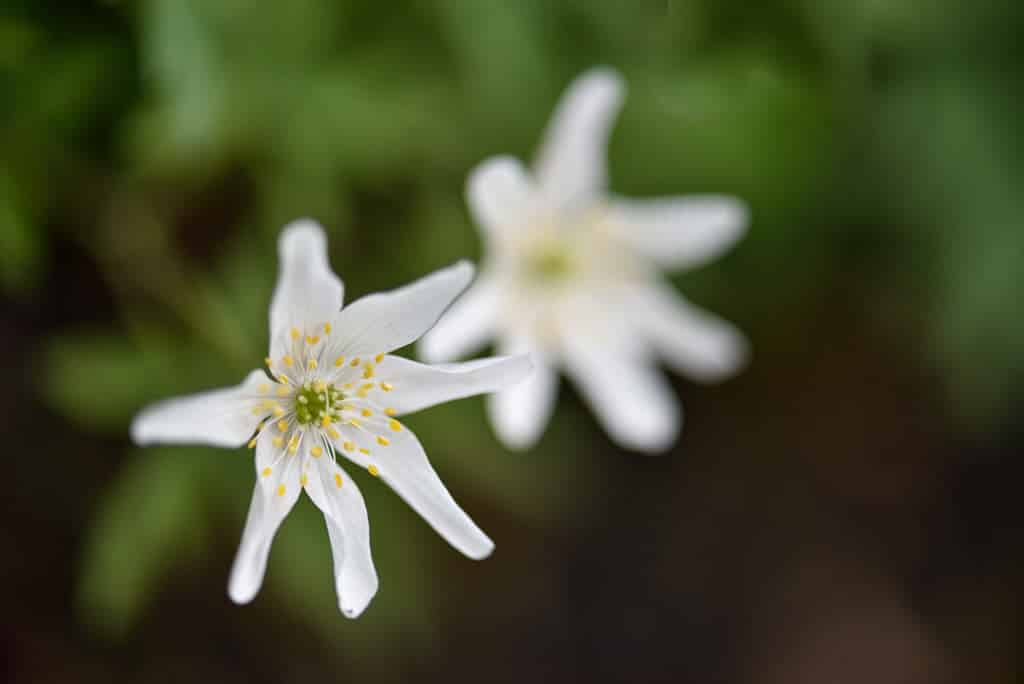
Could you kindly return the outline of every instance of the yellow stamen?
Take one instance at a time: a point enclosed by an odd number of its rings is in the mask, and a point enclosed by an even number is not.
[[[325,323],[323,327],[324,327],[324,330],[325,334],[330,334],[332,329],[332,327],[330,323]]]
[[[273,362],[272,358],[268,357],[266,357],[264,361],[265,363],[268,367],[272,367],[273,363]]]
[[[289,355],[285,355],[282,360],[286,366],[292,366],[294,362],[294,359]]]
[[[290,332],[291,337],[293,340],[297,340],[301,337],[301,333],[298,329],[293,327]]]
[[[332,439],[336,439],[340,438],[340,434],[336,428],[332,427],[328,429],[328,433],[329,435]]]
[[[339,367],[343,365],[346,359],[342,356],[336,359],[334,363],[335,367]]]
[[[372,415],[372,410],[371,410],[367,408],[363,408],[361,412],[362,416],[367,417],[371,417]]]
[[[393,387],[391,384],[387,383],[381,383],[381,389],[386,392],[388,392],[392,391]]]
[[[280,448],[283,446],[283,440],[280,436],[276,436],[272,438],[273,447]]]
[[[314,345],[318,343],[320,339],[319,336],[307,336],[306,341],[308,345]]]
[[[273,407],[273,412],[274,416],[279,418],[284,415],[285,411],[282,407],[278,406]]]
[[[371,476],[375,477],[379,477],[379,472],[378,468],[374,465],[370,464],[367,469]]]
[[[270,388],[269,384],[263,383],[265,384],[260,384],[258,387],[258,392],[261,394],[265,394],[270,391],[269,390]]]
[[[400,422],[393,419],[389,421],[389,425],[390,429],[397,432],[402,430],[402,426]]]
[[[389,441],[386,437],[380,436],[378,436],[376,441],[380,444],[380,445],[385,446],[389,445]]]
[[[359,448],[359,452],[364,454],[369,456],[370,452],[368,449],[364,448],[360,447],[362,448]]]
[[[300,484],[302,487],[306,487],[308,483],[308,478],[307,474],[303,473],[300,479]]]
[[[393,416],[397,414],[397,413],[396,409],[390,407],[385,409],[385,414],[389,416]]]
[[[308,368],[312,369],[316,369],[318,367],[318,363],[316,359],[315,359],[310,358],[308,362]]]
[[[343,484],[343,480],[341,475],[336,473],[334,477],[334,479],[335,483],[338,488],[341,488]]]
[[[265,467],[262,472],[262,476],[267,477],[271,475],[273,470],[269,467]]]
[[[350,451],[354,450],[355,446],[352,441],[345,441],[342,446],[343,446],[343,450]]]
[[[375,358],[376,363],[381,363],[384,357],[384,354],[378,354]]]
[[[353,418],[348,420],[349,424],[355,427],[361,427],[361,422],[357,419]]]
[[[288,423],[284,420],[280,420],[277,424],[278,429],[282,432],[286,432],[288,428]]]
[[[326,385],[323,381],[319,381],[314,382],[312,386],[315,392],[319,394],[326,390]]]
[[[276,394],[280,397],[288,397],[291,392],[290,388],[286,386],[281,386],[277,388]]]
[[[327,415],[326,415],[321,418],[321,427],[326,428],[330,427],[331,422],[331,417]]]
[[[284,484],[282,484],[278,487],[277,492],[278,496],[284,496],[286,491],[286,488]]]
[[[257,438],[253,437],[248,443],[248,448],[251,449],[255,448],[257,442]]]
[[[310,451],[311,455],[315,458],[319,458],[323,453],[323,449],[318,446],[314,446]]]
[[[352,360],[350,364],[351,367],[357,367],[359,366],[361,362],[359,358],[357,357],[353,359]]]

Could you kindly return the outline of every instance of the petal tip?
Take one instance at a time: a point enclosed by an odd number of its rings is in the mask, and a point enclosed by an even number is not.
[[[326,234],[320,223],[311,218],[301,218],[290,222],[283,227],[279,239],[279,252],[282,258],[289,258],[302,248],[311,249],[319,249],[326,252]]]

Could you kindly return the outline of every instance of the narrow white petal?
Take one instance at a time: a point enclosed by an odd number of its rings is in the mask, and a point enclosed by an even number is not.
[[[535,163],[536,176],[541,193],[548,202],[555,206],[577,206],[603,192],[607,185],[606,150],[611,128],[624,100],[625,87],[620,75],[608,68],[598,68],[586,72],[570,85],[560,101],[551,119]]]
[[[719,256],[744,235],[748,221],[748,211],[745,204],[737,198],[722,196],[695,196],[666,198],[647,200],[615,200],[609,208],[608,224],[613,233],[639,253],[664,267],[685,268],[701,265]]]
[[[390,355],[384,358],[378,367],[379,375],[395,387],[386,401],[397,414],[407,414],[438,404],[479,394],[493,392],[515,385],[528,376],[533,366],[528,355],[486,358],[463,363],[427,365]]]
[[[502,156],[486,160],[473,169],[468,179],[466,190],[467,203],[478,227],[484,231],[494,233],[514,230],[527,221],[534,206],[535,191],[528,172],[518,159]]]
[[[418,355],[429,363],[450,361],[477,351],[494,333],[499,314],[499,300],[496,284],[487,276],[482,274],[476,281],[444,314],[433,328],[421,338],[417,346]]]
[[[568,373],[613,440],[630,449],[655,452],[667,449],[677,437],[681,421],[681,409],[674,393],[660,372],[649,361],[634,354],[617,353],[591,338],[567,338],[565,363]]]
[[[332,324],[334,331],[331,336],[329,358],[337,355],[352,356],[367,354],[386,353],[414,342],[433,326],[455,298],[466,288],[473,276],[474,268],[468,261],[460,261],[454,265],[437,271],[408,285],[389,292],[369,295],[354,302],[334,317]]]
[[[510,449],[527,449],[536,444],[548,422],[554,407],[558,381],[557,374],[547,359],[537,351],[530,354],[534,370],[522,381],[489,397],[487,407],[491,422],[499,439]],[[507,352],[529,350],[529,345],[522,341],[502,345],[502,351]]]
[[[255,597],[262,583],[273,538],[281,524],[296,502],[301,489],[298,459],[293,457],[281,460],[281,465],[270,475],[265,477],[272,482],[269,487],[257,482],[245,527],[229,580],[229,596],[235,603],[247,603]],[[266,430],[260,437],[257,449],[272,449]]]
[[[130,430],[133,441],[140,445],[159,443],[199,443],[217,446],[236,447],[245,442],[255,431],[261,416],[252,414],[252,408],[258,398],[257,389],[260,384],[270,383],[264,371],[256,370],[250,373],[240,385],[162,401],[145,408],[133,420]]]
[[[730,323],[689,303],[665,283],[657,283],[637,291],[631,311],[636,329],[644,335],[666,361],[679,372],[699,381],[716,381],[734,374],[745,364],[749,355],[749,346],[743,334]]]
[[[368,453],[357,450],[344,450],[340,443],[338,451],[351,460],[368,469],[372,466],[380,477],[452,546],[471,559],[482,559],[492,552],[494,544],[456,503],[430,464],[422,447],[412,432],[403,426],[399,431],[388,431],[389,444],[383,447],[367,432],[345,438],[353,440]]]
[[[279,273],[270,308],[271,357],[276,358],[284,355],[289,331],[294,327],[306,334],[314,334],[313,327],[329,321],[342,308],[344,291],[342,281],[333,273],[328,262],[326,237],[322,228],[315,221],[303,219],[291,223],[283,229],[279,241]]]
[[[378,579],[371,555],[368,516],[363,498],[358,487],[326,452],[317,457],[310,456],[307,451],[304,483],[307,493],[316,505],[323,511],[331,545],[337,595],[341,612],[349,618],[359,617],[378,590]]]

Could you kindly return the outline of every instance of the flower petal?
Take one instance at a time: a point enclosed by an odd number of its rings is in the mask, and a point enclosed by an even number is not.
[[[130,430],[133,441],[140,445],[159,443],[198,443],[229,447],[238,447],[254,434],[261,417],[252,413],[253,402],[257,397],[257,386],[270,382],[263,371],[256,370],[251,372],[241,384],[235,387],[204,392],[193,395],[165,400],[144,408],[133,420]]]
[[[429,332],[420,339],[417,348],[418,355],[429,363],[449,361],[476,351],[493,335],[499,314],[499,300],[497,286],[488,276],[481,275],[473,285],[458,299]]]
[[[271,357],[276,358],[285,355],[289,332],[294,326],[306,334],[312,334],[312,327],[330,320],[342,308],[344,292],[342,281],[333,273],[328,262],[326,237],[320,225],[309,219],[302,219],[291,223],[283,229],[279,241],[279,273],[270,308]]]
[[[513,449],[527,449],[536,444],[548,422],[554,407],[558,381],[557,374],[543,354],[536,351],[530,354],[534,369],[526,379],[489,397],[487,407],[491,422],[498,437],[506,447]],[[522,340],[503,345],[502,352],[516,352],[529,350],[529,345]]]
[[[565,362],[567,371],[611,437],[621,445],[631,449],[654,452],[667,449],[677,437],[680,427],[681,408],[676,397],[660,372],[650,363],[636,354],[622,353],[604,346],[593,339],[578,336],[567,337]]]
[[[689,303],[665,283],[657,283],[637,291],[631,311],[636,328],[643,333],[668,363],[679,372],[700,381],[716,381],[735,373],[745,364],[749,355],[749,346],[743,334],[730,323]]]
[[[407,414],[438,404],[483,393],[495,392],[518,383],[529,375],[532,365],[528,355],[486,358],[462,363],[435,365],[427,365],[390,355],[384,358],[378,368],[379,375],[386,378],[395,387],[387,401],[397,414]]]
[[[624,100],[625,87],[621,78],[613,69],[598,68],[586,72],[571,84],[560,101],[551,119],[535,163],[536,177],[542,194],[546,201],[556,207],[577,206],[602,192],[607,185],[606,148],[611,128]]]
[[[329,358],[337,355],[352,356],[367,354],[386,353],[415,341],[434,325],[456,296],[466,288],[473,276],[474,268],[468,261],[460,261],[454,265],[437,271],[408,285],[389,292],[365,296],[346,307],[334,317],[332,325],[336,332],[331,334]]]
[[[233,565],[229,582],[229,596],[235,603],[247,603],[255,597],[262,583],[273,538],[284,519],[297,501],[301,488],[299,480],[299,458],[292,457],[283,461],[280,467],[265,478],[270,480],[270,486],[260,482],[256,483],[249,512],[239,548]],[[264,431],[258,439],[257,450],[271,449],[269,431]]]
[[[615,200],[609,208],[608,224],[616,235],[638,252],[661,266],[673,268],[695,267],[719,256],[744,235],[748,221],[748,210],[742,201],[734,197],[710,196],[678,197],[644,200]]]
[[[364,500],[356,484],[326,453],[314,458],[306,453],[305,488],[311,499],[324,513],[332,551],[337,595],[341,612],[348,617],[355,618],[363,612],[378,589],[378,579],[371,555],[368,518]]]
[[[344,437],[354,440],[366,453],[358,449],[345,451],[341,443],[337,450],[354,462],[374,472],[386,483],[450,544],[468,557],[479,560],[489,555],[495,547],[493,543],[455,502],[430,464],[420,443],[411,431],[404,427],[397,431],[389,431],[387,446],[381,446],[368,431]]]
[[[467,204],[476,223],[482,231],[494,233],[513,230],[527,221],[534,205],[535,191],[529,173],[519,160],[505,155],[486,160],[475,167],[469,176],[466,189]]]

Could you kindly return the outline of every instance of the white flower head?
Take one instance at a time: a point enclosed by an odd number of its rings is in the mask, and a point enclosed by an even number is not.
[[[471,280],[474,269],[463,261],[394,291],[366,296],[343,308],[343,282],[329,269],[324,232],[316,223],[304,219],[287,226],[279,239],[280,271],[270,310],[270,350],[265,370],[253,370],[239,386],[161,402],[142,411],[132,423],[131,434],[136,443],[199,443],[235,447],[247,443],[255,452],[256,483],[247,520],[229,582],[229,596],[239,604],[252,600],[261,587],[272,539],[303,489],[324,514],[332,551],[340,610],[349,618],[360,615],[376,592],[379,583],[370,553],[368,518],[362,494],[338,463],[340,455],[387,483],[451,545],[474,560],[489,556],[494,544],[455,502],[438,477],[415,436],[398,418],[438,403],[506,387],[528,375],[532,364],[526,356],[485,359],[463,364],[427,366],[388,353],[420,338]]]
[[[535,369],[529,380],[489,398],[489,412],[497,433],[509,447],[529,448],[540,436],[553,408],[559,368],[572,378],[611,436],[626,447],[648,451],[664,450],[676,439],[682,419],[678,400],[656,367],[657,359],[698,380],[713,381],[735,372],[745,361],[748,347],[742,335],[730,324],[685,302],[658,273],[659,267],[676,269],[700,266],[721,254],[744,234],[747,221],[747,207],[735,198],[720,196],[670,197],[632,201],[607,194],[606,143],[625,94],[621,78],[609,68],[598,68],[583,75],[572,84],[558,105],[531,174],[516,158],[499,157],[486,160],[469,175],[466,200],[484,239],[486,254],[480,278],[419,344],[420,356],[431,361],[449,360],[470,353],[495,337],[502,353],[532,352]]]

